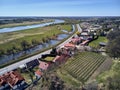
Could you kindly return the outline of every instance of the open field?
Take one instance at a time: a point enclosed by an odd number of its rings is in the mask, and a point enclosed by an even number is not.
[[[61,80],[65,80],[65,82],[67,82],[72,85],[75,84],[75,86],[79,86],[81,84],[85,83],[91,76],[101,64],[105,61],[106,57],[103,56],[95,53],[89,52],[81,52],[83,53],[79,53],[72,58],[68,60],[68,62],[59,69],[57,71],[58,76],[59,76],[63,79]]]
[[[55,26],[49,26],[38,28],[31,29],[18,31],[14,32],[12,32],[0,34],[0,50],[3,50],[5,54],[7,51],[7,50],[13,48],[13,46],[19,50],[22,50],[21,42],[25,40],[30,46],[32,46],[32,42],[35,41],[37,42],[35,43],[42,43],[44,38],[44,40],[47,40],[49,38],[53,37],[61,33],[64,33],[60,30],[59,30],[57,25],[53,25]],[[59,25],[63,28],[64,28],[69,31],[70,30],[72,29],[71,25]]]
[[[89,43],[89,46],[97,48],[99,46],[99,42],[108,42],[107,38],[105,37],[99,36],[99,38],[98,39],[93,41]]]
[[[110,69],[111,70],[108,70],[102,73],[97,77],[97,81],[100,83],[105,82],[110,76],[112,78],[116,76],[120,78],[120,61],[116,60],[114,60],[112,65]]]
[[[49,47],[47,48],[45,48],[35,53],[32,54],[29,54],[29,55],[24,55],[25,56],[19,57],[18,59],[11,61],[8,63],[7,64],[2,64],[2,65],[0,65],[0,68],[2,68],[6,66],[13,64],[13,63],[23,60],[24,59],[28,58],[27,58],[35,55],[45,51],[46,50],[50,49],[51,48],[58,46],[60,44],[63,42],[67,39],[71,37],[71,35],[68,37],[62,40],[61,42],[59,42],[58,44]],[[71,27],[71,25],[68,25],[69,27]],[[53,26],[49,26],[49,27],[53,27]],[[75,34],[75,32],[72,35]],[[27,31],[25,31],[26,33]],[[63,26],[64,27],[64,25]],[[9,47],[9,45],[8,46]],[[28,31],[29,32],[29,31]],[[63,33],[63,32],[62,32]],[[3,46],[4,47],[4,46]],[[5,48],[4,48],[5,49]],[[1,49],[2,50],[2,49]]]
[[[31,21],[25,21],[22,23],[16,23],[8,24],[0,25],[0,28],[7,28],[19,26],[31,25],[44,23],[54,21],[50,19],[48,20],[49,19],[45,19],[41,21],[35,21],[29,22]]]

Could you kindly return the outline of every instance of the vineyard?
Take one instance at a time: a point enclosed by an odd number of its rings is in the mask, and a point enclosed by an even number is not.
[[[69,60],[61,69],[60,71],[62,74],[62,70],[63,72],[65,71],[74,78],[82,82],[84,82],[88,80],[88,79],[94,72],[104,61],[106,58],[103,56],[95,53],[89,52],[81,52],[83,53],[78,53],[77,56],[76,54],[74,58],[70,59]]]

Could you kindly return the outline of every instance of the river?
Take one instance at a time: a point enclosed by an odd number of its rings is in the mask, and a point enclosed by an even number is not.
[[[70,32],[67,33],[69,34],[60,34],[58,35],[56,40],[51,40],[47,43],[44,43],[42,46],[41,44],[29,49],[28,50],[19,52],[13,55],[14,54],[8,55],[6,55],[0,56],[0,64],[4,64],[12,60],[15,60],[20,57],[24,55],[24,54],[29,55],[29,54],[33,54],[45,48],[48,48],[49,47],[57,44],[62,40],[66,38],[75,31],[75,27],[76,26],[72,25],[73,30]],[[61,31],[67,32],[67,30],[63,30]]]
[[[0,29],[0,33],[10,32],[22,30],[34,28],[47,26],[53,24],[63,23],[64,21],[65,20],[60,20],[56,19],[52,22],[50,22],[39,24],[29,25],[23,26],[19,26],[7,28],[2,28]]]

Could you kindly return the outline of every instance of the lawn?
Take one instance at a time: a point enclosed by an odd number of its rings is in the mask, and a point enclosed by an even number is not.
[[[52,60],[56,57],[52,57],[48,56],[49,57],[44,58],[44,60],[49,61],[54,61]]]
[[[57,72],[57,74],[68,86],[71,85],[74,87],[80,87],[81,84],[80,81],[70,75],[67,71],[62,69],[58,69]]]
[[[25,80],[29,85],[32,81],[33,80],[31,79],[36,80],[36,78],[35,74],[31,73],[33,72],[27,71],[25,72],[20,72],[22,76],[22,78],[23,76]]]
[[[113,64],[110,69],[111,70],[108,70],[100,74],[96,79],[97,81],[101,83],[101,82],[105,82],[107,79],[107,78],[111,77],[111,78],[117,75],[119,78],[120,76],[120,61],[115,60],[117,61],[115,61],[114,59]]]
[[[73,31],[72,30],[72,26],[70,25],[64,25],[60,28],[63,30],[67,30],[69,32]]]
[[[98,39],[93,41],[89,43],[89,46],[97,48],[99,46],[99,42],[106,42],[104,43],[108,42],[107,38],[106,37],[102,37],[100,35]]]
[[[38,28],[31,29],[18,31],[6,33],[0,34],[0,50],[3,50],[5,54],[6,52],[7,54],[7,50],[13,48],[14,45],[18,50],[22,50],[21,43],[23,40],[26,40],[29,44],[30,45],[32,46],[32,41],[34,40],[38,42],[36,43],[42,43],[43,37],[45,40],[54,36],[55,35],[59,35],[57,34],[64,33],[62,31],[58,29],[57,25],[53,25],[55,26],[49,26]],[[60,25],[62,28],[71,27],[71,25]],[[68,30],[70,29],[72,28],[68,28]]]

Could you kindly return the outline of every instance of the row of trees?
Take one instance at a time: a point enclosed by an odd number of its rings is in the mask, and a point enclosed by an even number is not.
[[[2,48],[0,48],[0,56],[7,54],[14,54],[21,51],[25,51],[37,45],[42,44],[47,42],[52,38],[49,38],[48,36],[44,38],[43,37],[41,41],[39,40],[34,40],[36,39],[31,40],[31,42],[26,41],[28,40],[22,40],[20,43],[20,47],[19,47],[16,45],[14,45],[10,48],[9,48],[6,50]],[[54,35],[53,34],[53,36],[54,36]]]
[[[30,21],[28,22],[37,21],[41,21],[45,19],[34,17],[7,17],[9,18],[5,17],[7,18],[1,18],[0,23],[0,25],[6,24],[19,23],[23,23],[25,21]]]
[[[107,47],[107,51],[110,56],[116,58],[116,57],[119,58],[120,56],[120,29],[119,28],[116,30],[114,30],[110,32],[107,36],[107,37],[109,41]]]

